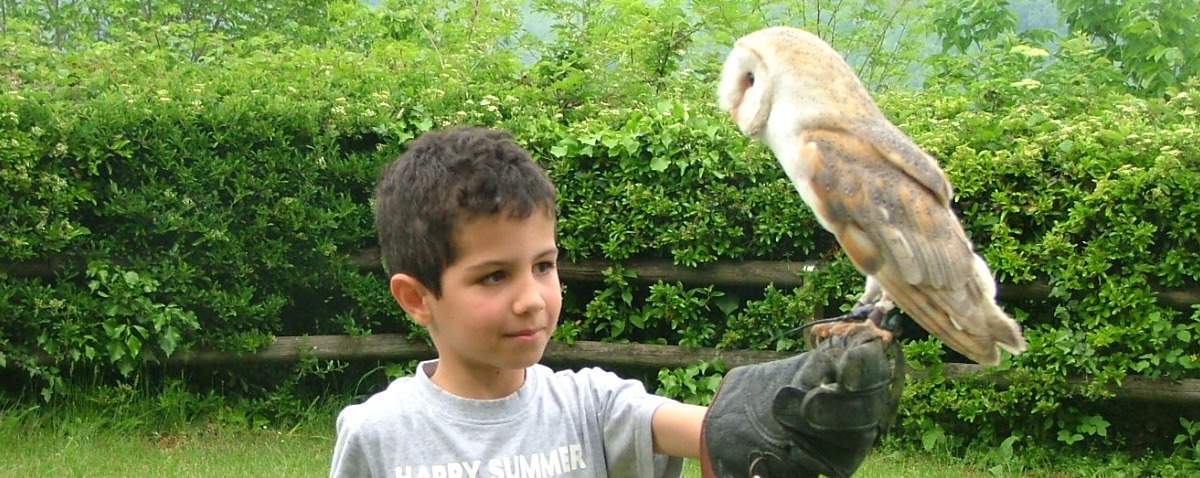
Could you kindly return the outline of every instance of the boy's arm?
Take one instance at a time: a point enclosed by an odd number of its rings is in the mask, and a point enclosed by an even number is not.
[[[696,459],[700,458],[701,431],[704,418],[709,408],[705,407],[677,402],[667,402],[657,408],[654,413],[652,421],[652,430],[654,449],[655,453]]]

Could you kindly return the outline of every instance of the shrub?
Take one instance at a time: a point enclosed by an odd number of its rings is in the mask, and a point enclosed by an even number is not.
[[[512,24],[499,22],[469,41],[439,21],[472,18],[462,4],[420,11],[338,9],[340,34],[307,44],[267,35],[222,41],[222,54],[198,58],[131,33],[123,40],[61,51],[17,35],[0,36],[5,93],[0,97],[0,201],[10,213],[0,220],[0,297],[0,365],[16,366],[45,381],[48,393],[61,384],[58,365],[110,367],[125,374],[192,346],[246,352],[278,335],[390,332],[421,338],[392,304],[377,268],[364,268],[350,258],[375,244],[370,200],[377,170],[422,131],[468,122],[511,130],[545,166],[560,190],[560,243],[566,260],[667,260],[686,266],[741,260],[821,261],[824,265],[793,290],[673,283],[640,284],[619,264],[599,284],[569,283],[560,339],[801,350],[795,338],[776,336],[821,308],[836,310],[854,301],[863,281],[813,218],[765,148],[742,137],[713,103],[711,84],[676,60],[673,45],[637,39],[659,52],[607,68],[578,44],[557,45],[526,69],[506,45]],[[984,380],[946,381],[940,366],[960,359],[919,334],[905,344],[912,362],[928,374],[910,385],[901,420],[901,436],[916,440],[967,436],[952,447],[1029,436],[1020,442],[1112,447],[1120,444],[1118,412],[1104,406],[1105,386],[1130,374],[1173,378],[1197,376],[1200,311],[1162,306],[1159,291],[1200,281],[1200,168],[1196,146],[1196,83],[1162,98],[1129,95],[1120,72],[1083,39],[1067,39],[1055,56],[1021,37],[999,34],[966,55],[938,56],[935,77],[918,93],[892,89],[877,96],[890,118],[941,161],[956,188],[955,208],[999,278],[1007,283],[1043,282],[1052,290],[1050,300],[1004,303],[1025,326],[1032,350],[1000,367],[1014,380],[1006,388]],[[664,390],[703,403],[716,365],[663,372]],[[647,64],[663,67],[625,88],[603,75],[644,70]],[[48,274],[17,273],[45,262],[63,264]],[[1067,376],[1088,376],[1093,385],[1080,388],[1067,383]],[[640,12],[649,21],[671,14],[666,10]],[[664,31],[687,31],[686,22],[663,25]]]

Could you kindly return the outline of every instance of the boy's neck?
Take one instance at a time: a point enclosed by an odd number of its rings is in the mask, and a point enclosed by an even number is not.
[[[452,394],[463,398],[484,400],[504,398],[513,394],[524,385],[525,377],[525,369],[471,368],[443,360],[439,360],[436,364],[436,369],[432,371],[426,370],[432,382],[440,388]]]

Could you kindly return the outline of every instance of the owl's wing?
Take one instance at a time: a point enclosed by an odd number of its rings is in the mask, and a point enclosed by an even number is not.
[[[859,138],[867,140],[879,153],[887,161],[924,187],[937,198],[944,207],[949,208],[953,193],[952,187],[936,160],[922,150],[894,125],[886,120],[880,118],[873,121],[863,121],[856,123],[850,133]]]
[[[930,172],[922,161],[894,160],[889,156],[903,153],[905,149],[880,150],[876,144],[850,132],[841,130],[811,130],[804,133],[797,166],[804,169],[803,174],[816,201],[811,206],[835,235],[849,257],[860,271],[876,280],[887,294],[924,328],[961,353],[981,363],[998,362],[997,340],[1012,342],[1013,348],[1024,348],[1016,325],[994,302],[994,282],[947,202],[948,184],[941,190],[930,189],[928,181],[910,174],[911,170]],[[946,182],[935,162],[932,167],[939,177]],[[912,145],[923,157],[929,157]]]

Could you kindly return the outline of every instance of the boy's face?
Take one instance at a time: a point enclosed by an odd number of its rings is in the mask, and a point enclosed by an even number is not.
[[[474,218],[460,225],[455,241],[458,258],[442,274],[442,297],[426,296],[431,318],[427,326],[438,350],[440,369],[452,367],[478,371],[523,369],[539,361],[557,324],[562,302],[561,290],[556,266],[557,254],[554,217],[550,212],[536,211],[527,218],[515,219],[503,214]]]

